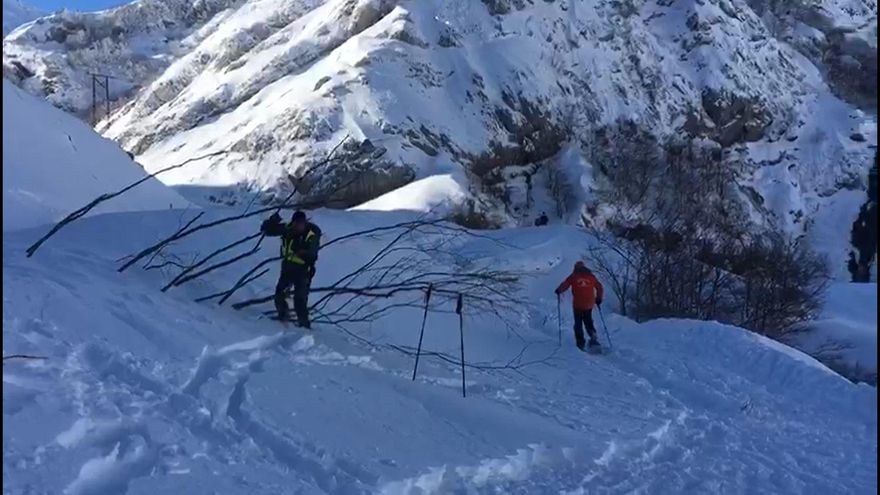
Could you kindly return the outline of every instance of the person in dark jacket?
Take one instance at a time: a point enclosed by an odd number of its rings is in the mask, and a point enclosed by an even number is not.
[[[267,236],[281,237],[281,250],[282,262],[280,275],[276,286],[274,300],[279,320],[287,322],[289,309],[286,300],[286,295],[292,285],[294,293],[294,308],[299,326],[310,329],[310,322],[308,311],[308,298],[311,280],[314,275],[320,242],[321,231],[318,226],[308,221],[304,212],[296,210],[287,224],[282,223],[281,217],[276,213],[262,223],[261,232]]]
[[[573,272],[554,290],[558,297],[570,288],[573,296],[574,332],[578,348],[584,350],[585,342],[583,330],[585,327],[590,338],[589,346],[599,346],[596,336],[596,331],[591,312],[594,306],[601,306],[604,293],[604,288],[597,278],[585,265],[582,261],[576,261]]]
[[[545,212],[541,212],[543,213],[535,220],[534,225],[537,226],[544,226],[548,224],[549,223],[549,219]]]

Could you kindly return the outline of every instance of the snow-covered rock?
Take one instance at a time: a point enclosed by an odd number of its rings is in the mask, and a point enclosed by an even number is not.
[[[284,196],[289,180],[320,160],[347,133],[354,138],[325,172],[310,180],[306,197],[319,198],[334,192],[334,206],[355,206],[415,181],[451,174],[465,178],[466,195],[458,198],[513,225],[542,210],[556,210],[559,217],[579,219],[581,211],[596,211],[609,191],[606,180],[577,180],[575,188],[591,188],[570,196],[589,200],[555,205],[533,201],[539,187],[559,182],[551,178],[584,176],[562,163],[581,163],[598,179],[611,167],[624,167],[649,155],[665,161],[659,144],[669,139],[715,142],[722,154],[719,163],[735,178],[725,195],[726,207],[747,218],[753,228],[807,234],[821,218],[857,216],[846,192],[864,190],[877,125],[865,102],[876,96],[876,43],[869,41],[877,23],[875,0],[837,0],[774,2],[767,0],[595,0],[218,0],[199,2],[145,0],[95,15],[66,13],[44,19],[4,41],[4,71],[25,88],[75,112],[86,113],[91,100],[88,71],[110,72],[116,108],[98,129],[137,155],[150,171],[216,149],[230,152],[167,176],[168,183],[264,193]],[[842,266],[849,226],[843,221],[832,228],[838,242],[822,248]],[[360,160],[358,143],[367,141],[388,151],[374,160]],[[630,153],[605,154],[603,143],[634,139]],[[579,160],[559,152],[573,149]],[[854,79],[844,69],[866,75]]]
[[[104,193],[111,192],[126,186],[145,176],[145,172],[114,142],[100,136],[78,119],[21,90],[8,81],[3,80],[3,231],[25,228],[56,221]],[[186,207],[189,202],[157,180],[151,179],[126,193],[94,209],[90,214],[118,211],[135,211]]]
[[[3,0],[2,9],[2,17],[3,21],[2,32],[3,38],[16,28],[22,25],[47,14],[43,11],[25,3],[20,0]]]

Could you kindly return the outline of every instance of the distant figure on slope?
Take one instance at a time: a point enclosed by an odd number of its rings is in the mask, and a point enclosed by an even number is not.
[[[536,219],[534,223],[535,226],[544,226],[548,224],[549,223],[549,219],[547,216],[545,212],[542,212],[541,216]]]
[[[287,321],[289,311],[286,296],[291,286],[294,290],[294,308],[299,326],[310,329],[310,322],[308,312],[308,298],[311,280],[314,275],[320,242],[321,231],[318,226],[308,221],[304,212],[298,210],[292,214],[290,223],[283,224],[280,216],[276,213],[262,223],[261,232],[267,236],[280,236],[282,261],[280,274],[275,290],[274,301],[278,314],[278,318],[283,322]]]
[[[590,338],[589,346],[598,346],[599,342],[596,338],[596,331],[591,312],[595,305],[601,305],[604,292],[603,286],[596,277],[585,265],[582,261],[576,261],[573,272],[559,286],[554,292],[559,296],[571,287],[573,298],[574,330],[577,347],[583,350],[585,345],[583,330],[585,327]]]

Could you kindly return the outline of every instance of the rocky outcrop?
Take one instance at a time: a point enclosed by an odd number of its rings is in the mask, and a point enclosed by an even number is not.
[[[788,42],[821,69],[837,95],[867,110],[873,110],[877,103],[877,5],[875,0],[747,0],[748,5],[760,16],[772,33]]]
[[[693,136],[705,137],[717,142],[722,146],[728,147],[738,143],[753,142],[761,140],[764,136],[764,131],[772,123],[772,119],[758,98],[720,92],[710,89],[703,91],[700,107],[688,115],[683,129]]]
[[[852,226],[850,238],[853,249],[849,255],[848,267],[852,277],[852,282],[871,282],[872,267],[876,271],[878,247],[878,208],[877,185],[877,157],[875,153],[874,164],[869,173],[868,200],[860,208],[858,216]]]

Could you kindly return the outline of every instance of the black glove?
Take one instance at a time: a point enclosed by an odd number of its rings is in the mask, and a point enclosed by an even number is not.
[[[275,226],[281,223],[281,216],[277,213],[275,213],[267,219],[263,221],[260,227],[260,232],[265,233],[269,230],[270,227]]]

